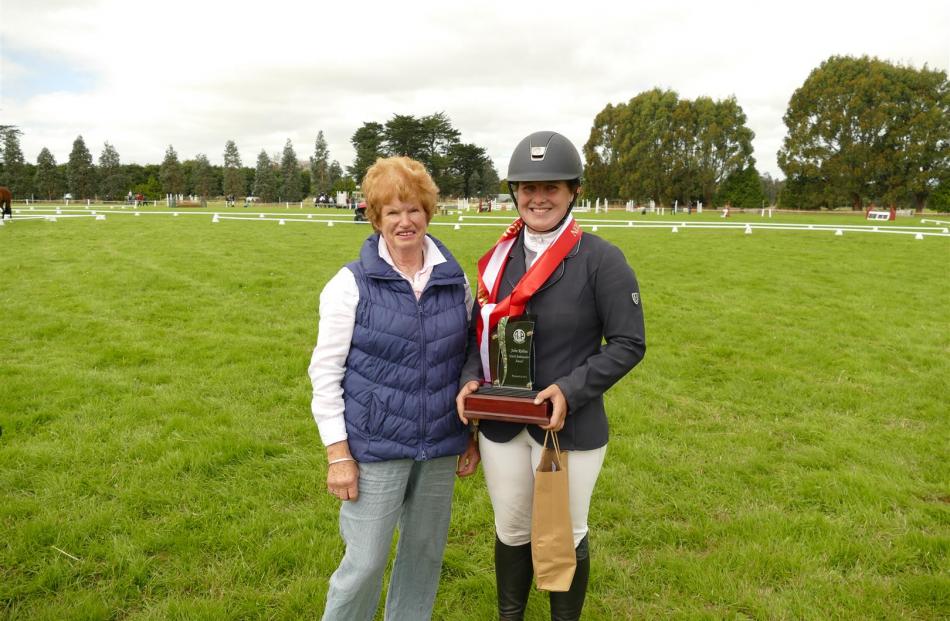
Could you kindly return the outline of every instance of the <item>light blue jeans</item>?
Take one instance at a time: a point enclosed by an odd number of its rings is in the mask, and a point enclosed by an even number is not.
[[[360,474],[357,500],[342,502],[339,520],[341,534],[346,545],[345,554],[339,566],[330,579],[323,621],[371,621],[377,608],[394,531],[398,523],[399,540],[388,589],[384,617],[386,621],[419,621],[430,619],[439,581],[450,518],[457,457],[451,456],[422,462],[403,460],[359,464]]]

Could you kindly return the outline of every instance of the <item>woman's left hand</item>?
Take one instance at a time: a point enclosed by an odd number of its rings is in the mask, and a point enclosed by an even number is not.
[[[539,425],[542,429],[557,432],[563,428],[568,409],[566,398],[557,384],[552,384],[539,392],[534,401],[535,404],[539,404],[546,400],[551,400],[553,408],[552,415],[547,425]]]
[[[470,436],[467,448],[463,454],[459,456],[458,461],[457,475],[460,477],[466,477],[475,473],[480,459],[480,454],[478,446],[477,433]]]

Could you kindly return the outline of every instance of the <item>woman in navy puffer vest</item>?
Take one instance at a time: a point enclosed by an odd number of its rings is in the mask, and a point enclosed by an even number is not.
[[[339,521],[347,552],[331,578],[323,619],[372,619],[376,610],[394,531],[398,524],[400,536],[386,601],[386,618],[428,619],[431,615],[449,523],[454,477],[472,475],[479,460],[476,442],[455,414],[455,396],[465,355],[467,324],[473,300],[463,271],[449,251],[425,232],[435,210],[438,189],[421,164],[406,157],[380,159],[368,170],[362,185],[367,201],[366,216],[377,231],[364,242],[358,259],[341,269],[321,292],[319,334],[309,371],[313,386],[312,410],[328,455],[327,490],[342,501]]]

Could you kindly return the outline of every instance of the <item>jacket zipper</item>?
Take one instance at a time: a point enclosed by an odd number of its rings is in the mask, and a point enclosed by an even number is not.
[[[422,397],[420,422],[421,432],[420,443],[421,441],[421,456],[423,461],[428,459],[425,448],[427,433],[427,381],[426,372],[427,368],[426,345],[423,317],[423,308],[421,298],[417,302],[417,316],[419,321],[421,341],[421,378],[422,382],[421,393]]]

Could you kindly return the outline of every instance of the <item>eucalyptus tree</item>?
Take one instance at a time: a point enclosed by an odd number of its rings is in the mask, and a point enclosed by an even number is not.
[[[654,89],[638,94],[625,104],[608,105],[596,116],[584,151],[586,163],[584,183],[590,195],[655,201],[663,205],[675,199],[683,202],[697,200],[711,202],[718,187],[726,177],[751,163],[753,133],[746,125],[746,117],[734,98],[716,101],[704,96],[693,100],[680,99],[674,91]]]
[[[950,169],[950,91],[946,72],[899,65],[872,57],[832,56],[812,71],[801,86],[792,95],[784,119],[788,132],[778,156],[779,164],[787,178],[782,203],[808,208],[847,204],[858,210],[868,201],[879,201],[890,204],[905,202],[921,210],[930,193]]]

